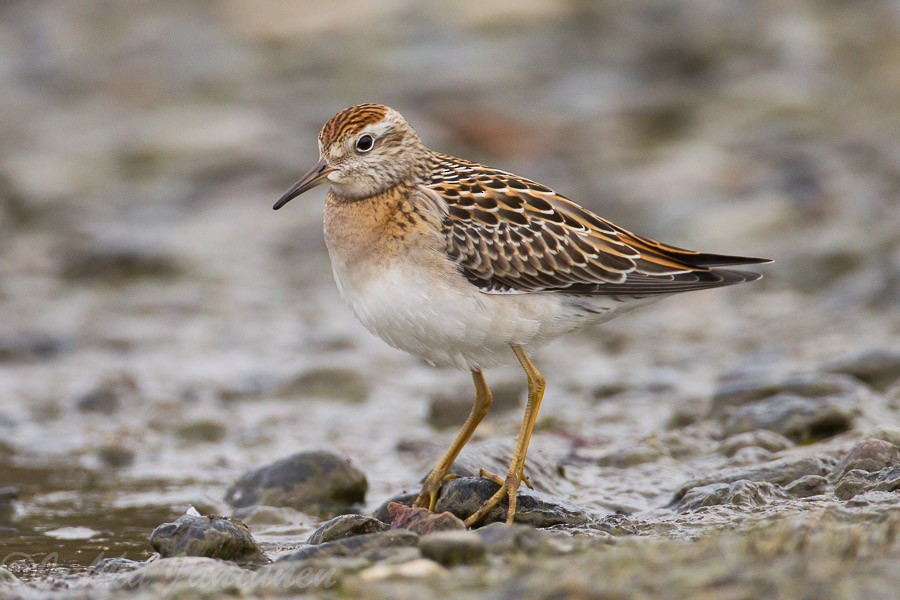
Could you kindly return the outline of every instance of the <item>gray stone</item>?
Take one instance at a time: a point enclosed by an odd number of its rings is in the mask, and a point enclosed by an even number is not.
[[[442,531],[429,534],[421,538],[419,547],[423,556],[445,566],[454,566],[462,564],[468,564],[483,561],[486,553],[485,545],[481,537],[470,531]]]
[[[742,480],[758,482],[769,482],[780,486],[784,486],[805,476],[810,475],[826,476],[834,466],[834,461],[830,457],[820,456],[798,458],[784,458],[749,467],[731,467],[688,482],[681,486],[674,494],[672,505],[677,505],[687,492],[694,488],[715,484],[725,483],[729,484]]]
[[[763,429],[773,431],[783,435],[796,443],[806,443],[831,437],[852,428],[853,420],[849,410],[836,402],[825,398],[810,398],[789,393],[780,393],[762,400],[746,404],[738,408],[726,422],[724,427],[726,435],[731,435]]]
[[[867,472],[875,472],[900,462],[900,448],[886,441],[869,438],[858,443],[853,447],[839,464],[835,466],[831,474],[832,481],[837,481],[851,470],[861,470]]]
[[[847,374],[856,377],[876,389],[884,391],[894,382],[900,380],[900,349],[885,348],[881,349],[868,350],[833,363],[824,368],[830,372]]]
[[[652,445],[645,443],[638,443],[626,447],[617,449],[600,456],[596,460],[596,465],[603,466],[621,468],[625,468],[637,465],[656,461],[666,455],[658,444]]]
[[[804,498],[823,494],[827,490],[829,482],[826,477],[819,475],[806,475],[784,486],[785,492],[792,496],[799,498]]]
[[[594,518],[587,511],[567,502],[554,498],[541,492],[530,490],[522,484],[517,494],[517,506],[515,522],[540,527],[548,527],[554,525],[583,525],[588,523]],[[464,519],[476,512],[484,502],[492,496],[500,487],[489,479],[470,477],[460,477],[445,484],[436,507],[437,512],[448,511],[460,518]],[[475,527],[493,522],[506,520],[507,504],[505,500],[486,515]]]
[[[492,555],[499,554],[506,554],[516,552],[523,552],[528,554],[536,552],[545,545],[545,540],[541,532],[531,526],[518,524],[507,525],[504,523],[494,522],[474,530],[477,535],[481,538],[488,553]]]
[[[876,472],[868,472],[857,469],[852,470],[846,473],[837,484],[834,492],[836,497],[841,500],[848,500],[859,494],[872,491],[881,492],[894,492],[900,489],[900,463]]]
[[[238,520],[214,515],[202,516],[190,511],[172,523],[166,523],[157,527],[150,536],[151,546],[165,558],[177,556],[195,556],[215,558],[242,563],[252,563],[259,564],[268,562],[268,558],[253,538],[248,527]]]
[[[841,398],[850,403],[855,403],[867,395],[865,387],[855,378],[846,375],[811,373],[813,374],[797,375],[779,381],[765,381],[745,380],[725,383],[716,390],[713,396],[710,409],[711,415],[717,417],[727,416],[734,408],[782,393],[809,398]]]
[[[29,362],[54,358],[63,352],[67,345],[66,341],[60,337],[49,334],[34,332],[21,332],[16,334],[0,333],[0,362]]]
[[[333,367],[321,367],[309,370],[282,384],[277,391],[278,395],[292,397],[310,397],[331,399],[351,403],[362,403],[368,398],[369,386],[366,380],[359,372],[349,368]]]
[[[787,494],[779,487],[768,482],[739,480],[731,483],[720,482],[692,488],[684,494],[677,506],[678,511],[690,511],[710,506],[723,505],[729,505],[746,508],[763,506],[774,501],[788,498]]]
[[[388,525],[373,517],[355,514],[349,514],[336,517],[322,524],[307,540],[307,544],[314,545],[363,534],[375,533],[389,529]]]
[[[320,450],[299,453],[252,471],[244,475],[227,491],[225,499],[234,508],[243,508],[259,504],[294,508],[307,513],[315,513],[341,510],[364,501],[367,485],[366,476],[345,457],[328,451]]]
[[[92,566],[90,570],[91,574],[110,573],[123,573],[133,571],[143,566],[148,563],[141,561],[132,560],[121,557],[111,557],[102,559]]]
[[[300,548],[291,554],[279,559],[279,561],[317,560],[325,558],[340,557],[358,557],[368,560],[372,560],[382,556],[381,550],[387,549],[417,546],[419,541],[419,535],[406,529],[395,529],[374,533],[359,535],[314,545],[308,545]]]
[[[733,435],[720,442],[719,451],[726,456],[731,457],[735,455],[741,448],[756,447],[761,448],[769,452],[776,452],[790,448],[794,445],[789,439],[782,435],[775,432],[761,429],[751,431]]]

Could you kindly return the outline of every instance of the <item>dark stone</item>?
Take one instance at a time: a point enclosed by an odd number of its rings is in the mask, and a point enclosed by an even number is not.
[[[97,451],[97,455],[104,466],[114,469],[123,468],[131,465],[134,461],[135,455],[134,451],[123,446],[115,445],[109,445],[101,447]]]
[[[835,496],[841,500],[848,500],[859,494],[870,491],[885,492],[894,492],[900,489],[900,463],[875,472],[868,472],[857,469],[847,472],[838,483],[835,489]]]
[[[346,458],[331,452],[322,450],[302,452],[249,472],[241,477],[226,493],[225,500],[234,508],[242,508],[259,504],[294,508],[307,513],[317,513],[342,510],[364,501],[367,485],[365,475]]]
[[[539,551],[545,544],[545,539],[539,531],[532,527],[515,523],[509,526],[504,523],[495,522],[474,530],[483,542],[487,552],[492,555],[499,554],[506,554],[516,552],[522,552],[529,554]]]
[[[239,520],[214,515],[202,516],[192,510],[172,523],[166,523],[157,527],[150,536],[151,546],[165,558],[179,556],[196,556],[214,558],[242,563],[262,564],[270,561],[253,538],[248,527]]]
[[[834,363],[825,368],[829,371],[835,373],[841,373],[853,376],[881,391],[885,390],[894,382],[900,380],[900,349],[889,349],[881,349],[869,350]]]
[[[126,374],[112,377],[102,382],[94,388],[76,399],[75,404],[76,408],[83,412],[92,412],[108,414],[112,414],[120,409],[123,397],[134,393],[137,389],[137,385],[134,379]]]
[[[748,508],[763,506],[773,501],[789,498],[787,494],[779,487],[768,482],[740,480],[730,483],[719,482],[692,488],[683,495],[676,508],[680,511],[687,511],[696,510],[704,507],[720,505],[729,505]]]
[[[315,545],[349,537],[379,532],[389,529],[388,525],[373,517],[355,514],[348,514],[336,517],[322,524],[307,540],[307,544]]]
[[[380,555],[382,550],[391,548],[408,547],[418,546],[419,537],[416,533],[402,528],[374,533],[359,535],[315,545],[309,545],[300,548],[291,554],[279,559],[279,561],[293,561],[340,557],[358,557],[370,560]]]
[[[310,369],[280,386],[277,393],[281,396],[298,397],[308,397],[332,399],[344,402],[355,403],[362,403],[368,398],[369,388],[365,378],[358,372],[349,368],[327,367]]]
[[[676,491],[670,506],[677,506],[685,495],[692,489],[713,484],[729,484],[742,480],[746,480],[754,482],[768,482],[781,486],[785,486],[803,477],[810,475],[825,476],[830,472],[834,464],[830,458],[813,456],[801,458],[784,458],[749,467],[735,467],[724,469],[701,478],[689,481]]]
[[[798,375],[779,381],[750,381],[744,380],[726,383],[720,386],[713,396],[710,411],[712,416],[720,417],[726,416],[736,407],[768,398],[777,394],[785,393],[808,398],[840,398],[851,404],[856,403],[867,394],[865,387],[856,379],[847,375],[814,373],[805,375]]]
[[[463,530],[461,531],[441,531],[426,535],[420,539],[419,547],[423,556],[445,566],[450,567],[463,564],[469,564],[484,561],[486,553],[486,548],[482,538],[473,532]]]
[[[465,526],[460,518],[448,512],[432,512],[426,508],[408,506],[395,502],[388,505],[388,511],[391,521],[391,528],[396,529],[400,528],[409,530],[421,535],[425,535],[439,531],[466,530]]]
[[[65,349],[66,344],[61,338],[42,333],[32,332],[23,332],[15,334],[0,334],[0,362],[26,362],[38,360],[44,360],[56,357]]]
[[[836,482],[847,473],[852,470],[859,470],[867,472],[876,472],[900,462],[900,448],[884,440],[869,438],[856,444],[838,465],[834,469],[831,474],[831,480]]]
[[[209,420],[201,420],[183,424],[175,430],[175,435],[183,442],[188,444],[201,443],[213,443],[221,441],[227,435],[227,428],[224,424],[217,421]]]
[[[138,244],[131,240],[115,240],[96,242],[91,245],[73,250],[64,257],[62,275],[69,280],[111,283],[123,282],[133,278],[164,277],[172,277],[178,275],[182,270],[176,258],[148,244]]]
[[[391,497],[383,503],[373,512],[372,516],[380,521],[389,525],[391,524],[391,517],[388,511],[388,508],[391,503],[398,503],[408,506],[412,506],[418,496],[418,492],[404,492]]]
[[[834,401],[824,398],[810,398],[789,393],[780,393],[765,399],[746,404],[738,408],[727,421],[724,427],[726,434],[731,435],[762,429],[777,432],[797,443],[807,443],[827,438],[852,429],[853,420],[849,411],[843,406]]]
[[[794,497],[803,498],[824,494],[828,486],[828,478],[818,475],[806,475],[792,482],[784,487],[785,492]]]
[[[517,494],[517,506],[515,522],[540,527],[548,527],[554,525],[583,525],[592,521],[593,517],[585,510],[564,501],[553,498],[543,493],[531,490],[522,485]],[[500,487],[488,479],[472,477],[461,477],[447,482],[444,486],[436,507],[437,512],[448,511],[460,518],[464,519],[476,512]],[[486,515],[475,527],[493,522],[505,521],[507,509],[506,499]]]

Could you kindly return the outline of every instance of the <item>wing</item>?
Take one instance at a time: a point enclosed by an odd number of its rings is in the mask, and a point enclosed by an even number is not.
[[[449,255],[472,284],[489,293],[516,293],[550,291],[564,291],[576,294],[622,294],[648,296],[724,286],[760,278],[758,273],[714,268],[731,265],[770,262],[766,259],[706,254],[666,245],[631,233],[597,216],[543,185],[515,175],[436,153],[426,185],[446,202],[448,210],[444,223]]]

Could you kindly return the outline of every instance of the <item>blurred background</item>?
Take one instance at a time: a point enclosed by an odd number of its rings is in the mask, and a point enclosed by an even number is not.
[[[470,398],[468,375],[429,368],[370,337],[343,306],[333,283],[321,233],[322,190],[273,213],[272,201],[317,160],[316,132],[333,113],[355,103],[380,101],[401,111],[430,147],[539,180],[626,228],[682,247],[774,258],[760,283],[674,299],[550,346],[537,356],[550,382],[544,430],[532,445],[565,455],[577,443],[603,449],[613,440],[652,433],[679,407],[703,404],[719,381],[742,374],[804,371],[866,350],[899,347],[900,310],[900,4],[886,0],[735,2],[702,0],[632,1],[451,0],[428,4],[411,1],[159,0],[7,1],[0,5],[0,486],[7,485],[4,542],[30,553],[56,551],[77,564],[99,548],[140,557],[149,529],[191,504],[225,513],[223,489],[245,470],[303,448],[326,447],[348,454],[368,474],[370,508],[418,479],[452,435],[430,420],[437,398]],[[485,424],[484,437],[513,438],[520,416],[515,409]],[[645,391],[626,406],[597,408],[597,398],[614,389]],[[518,371],[499,369],[488,379],[522,389]],[[681,473],[648,504],[664,501]]]

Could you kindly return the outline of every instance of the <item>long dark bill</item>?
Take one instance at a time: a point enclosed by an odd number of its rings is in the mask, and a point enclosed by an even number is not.
[[[328,165],[324,158],[321,158],[316,165],[305,174],[282,195],[273,206],[274,211],[279,209],[293,199],[307,191],[325,182],[328,175],[332,170]]]

